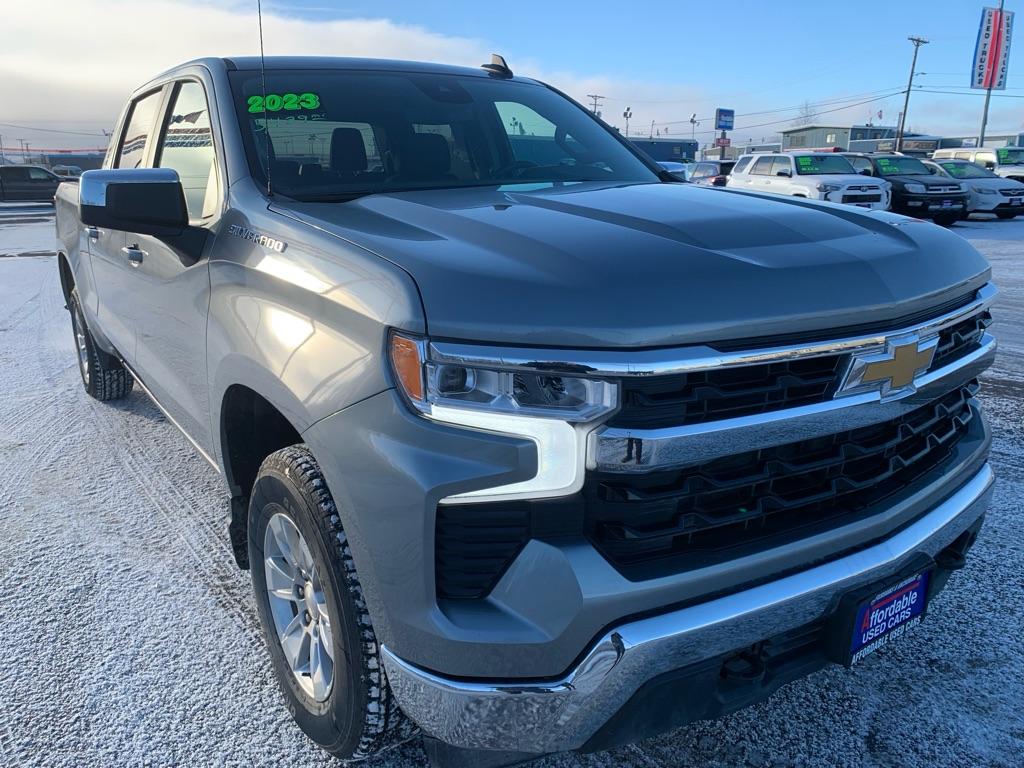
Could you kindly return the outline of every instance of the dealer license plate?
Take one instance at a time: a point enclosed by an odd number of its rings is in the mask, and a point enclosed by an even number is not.
[[[900,638],[908,631],[921,622],[926,607],[930,573],[926,571],[905,579],[861,604],[855,618],[850,648],[850,664],[855,664],[885,645]]]
[[[1022,201],[1024,201],[1024,198],[1021,198],[1017,197],[1015,198],[1011,198],[1009,203],[1013,206],[1018,206],[1022,205]]]

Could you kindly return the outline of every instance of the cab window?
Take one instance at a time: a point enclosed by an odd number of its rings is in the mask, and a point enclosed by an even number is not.
[[[752,157],[746,156],[748,157],[743,157],[738,161],[733,170],[732,173],[737,174],[744,173],[749,165],[750,165],[753,159]]]
[[[136,100],[133,104],[123,132],[118,153],[115,159],[114,167],[121,168],[139,168],[145,160],[145,151],[148,140],[154,129],[154,124],[159,107],[162,91],[158,90]]]
[[[780,172],[786,171],[791,173],[792,171],[790,163],[790,158],[787,156],[775,156],[772,167],[771,174],[776,176],[780,174]]]
[[[752,175],[771,175],[774,162],[774,158],[770,156],[765,156],[758,159],[754,164],[750,172]]]
[[[200,83],[189,80],[177,84],[165,121],[156,156],[155,167],[172,168],[178,173],[183,189],[190,219],[202,219],[213,215],[220,198],[218,173],[209,112],[204,90]]]

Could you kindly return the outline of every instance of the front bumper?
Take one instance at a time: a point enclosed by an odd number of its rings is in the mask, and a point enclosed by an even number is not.
[[[468,681],[436,675],[404,660],[383,646],[386,674],[404,712],[429,734],[452,745],[480,749],[509,750],[536,754],[584,748],[644,684],[662,675],[745,647],[824,617],[844,593],[893,577],[922,555],[933,559],[979,522],[988,506],[992,494],[993,474],[987,462],[959,489],[920,518],[886,540],[836,560],[755,587],[659,615],[625,623],[605,632],[565,675],[555,680],[501,682],[477,680]]]
[[[966,214],[968,209],[968,197],[966,193],[934,194],[912,194],[904,193],[893,197],[892,204],[892,210],[898,213],[923,218],[931,218],[938,216],[953,214]]]

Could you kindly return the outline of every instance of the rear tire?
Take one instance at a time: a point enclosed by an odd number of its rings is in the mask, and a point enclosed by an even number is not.
[[[133,389],[134,380],[120,361],[111,355],[102,351],[98,348],[85,320],[76,287],[70,293],[68,306],[71,316],[76,352],[78,359],[80,375],[86,392],[95,399],[102,401],[119,399],[128,395]]]
[[[999,219],[1006,220],[1010,220],[1016,217],[1017,213],[1008,211],[995,211],[996,215]]]
[[[335,504],[317,463],[305,445],[297,445],[274,452],[264,460],[252,491],[248,527],[249,560],[258,611],[277,680],[295,722],[318,745],[341,760],[366,758],[415,735],[415,729],[398,708],[386,679],[380,653],[346,537]]]

